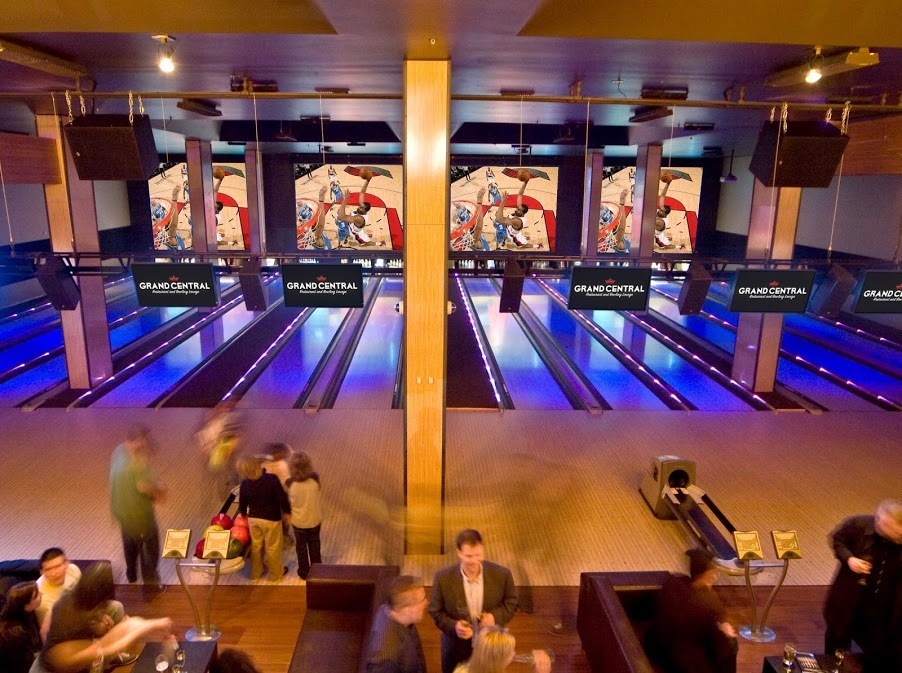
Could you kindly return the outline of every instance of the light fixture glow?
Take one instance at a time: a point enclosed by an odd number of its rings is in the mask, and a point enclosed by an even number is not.
[[[815,83],[821,79],[822,75],[819,69],[815,68],[811,68],[807,73],[805,77],[805,81],[810,84]]]
[[[175,68],[175,63],[173,58],[174,50],[172,43],[176,39],[168,35],[162,34],[160,35],[153,35],[152,38],[158,42],[158,66],[161,71],[168,74],[174,72]]]

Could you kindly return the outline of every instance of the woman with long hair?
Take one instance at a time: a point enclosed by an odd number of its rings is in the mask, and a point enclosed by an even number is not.
[[[289,462],[290,476],[288,483],[288,496],[291,507],[291,522],[294,532],[298,565],[298,574],[301,579],[306,581],[312,564],[322,562],[320,537],[321,521],[321,488],[319,475],[314,471],[309,455],[302,451],[296,451]]]
[[[453,673],[502,673],[514,659],[516,642],[514,637],[507,629],[496,626],[490,626],[481,630],[474,642],[473,651],[469,661],[459,665]],[[543,650],[533,650],[533,661],[534,673],[551,673],[551,662],[548,654]]]
[[[290,507],[285,489],[276,476],[263,469],[258,459],[251,457],[245,457],[238,462],[238,472],[241,480],[239,487],[239,505],[238,512],[248,517],[251,541],[251,562],[250,577],[252,581],[262,578],[264,552],[269,573],[268,578],[272,581],[279,581],[288,570],[282,563],[282,521],[289,519]]]
[[[81,673],[89,670],[95,665],[102,667],[111,663],[119,665],[133,661],[145,640],[155,637],[162,638],[171,631],[171,619],[165,618],[148,620],[138,617],[127,617],[115,625],[108,612],[110,603],[115,597],[115,587],[110,562],[99,562],[90,566],[72,590],[61,597],[54,606],[50,616],[50,626],[43,649],[30,673]]]
[[[2,669],[8,673],[26,673],[32,665],[36,654],[42,648],[39,626],[35,612],[41,601],[41,596],[35,581],[18,583],[10,588],[6,596],[0,615],[0,661],[6,667]]]

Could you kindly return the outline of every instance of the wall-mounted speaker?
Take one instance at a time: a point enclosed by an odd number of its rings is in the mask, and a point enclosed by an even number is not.
[[[681,315],[697,314],[701,311],[707,296],[712,280],[711,275],[703,265],[697,262],[691,262],[687,275],[681,288],[678,300],[679,311]]]
[[[848,136],[842,134],[839,129],[827,122],[809,122],[803,121],[787,122],[787,132],[781,133],[781,122],[765,122],[759,135],[757,144],[749,169],[764,185],[779,187],[829,187],[849,140]]]
[[[147,180],[160,164],[156,149],[149,117],[145,115],[135,115],[133,124],[129,122],[128,115],[86,115],[76,118],[63,129],[79,178],[83,180]]]
[[[826,277],[814,294],[809,305],[809,309],[820,316],[835,318],[839,313],[843,305],[857,283],[857,279],[843,267],[837,264],[832,264]]]
[[[657,456],[653,461],[650,471],[644,476],[640,488],[641,494],[658,519],[675,519],[669,507],[662,497],[662,493],[666,487],[677,488],[684,488],[694,483],[696,478],[696,465],[694,461],[684,459],[671,455]]]
[[[80,291],[71,274],[71,269],[65,264],[61,258],[51,256],[38,260],[37,273],[37,278],[41,286],[54,308],[59,311],[76,309],[80,300]]]
[[[265,311],[268,307],[268,302],[266,290],[261,275],[261,266],[259,258],[253,257],[246,261],[242,266],[239,272],[239,280],[243,295],[246,308],[250,311]]]
[[[504,313],[514,313],[519,311],[521,302],[526,270],[528,263],[521,264],[518,260],[512,259],[506,260],[502,284],[499,312]]]

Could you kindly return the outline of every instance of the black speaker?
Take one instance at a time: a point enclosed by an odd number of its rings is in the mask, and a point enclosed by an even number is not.
[[[677,303],[681,315],[697,314],[701,311],[707,296],[712,281],[712,277],[703,265],[697,262],[692,262],[689,267],[687,275],[681,288]]]
[[[815,292],[809,305],[809,310],[819,315],[832,318],[838,315],[845,301],[856,285],[857,279],[839,264],[832,264],[827,276]]]
[[[64,127],[64,133],[70,148],[79,178],[83,180],[147,180],[160,164],[156,149],[149,117],[145,115],[134,115],[134,124],[130,124],[127,115],[85,115],[74,119],[72,123]]]
[[[499,311],[502,313],[513,313],[518,312],[521,304],[523,286],[525,278],[525,268],[521,263],[513,259],[506,260],[502,285]]]
[[[242,266],[239,272],[239,280],[244,298],[246,308],[250,311],[265,311],[268,307],[267,293],[262,281],[260,259],[255,257],[245,262]]]
[[[839,129],[827,122],[797,122],[787,122],[787,132],[780,134],[780,122],[766,122],[759,135],[757,145],[749,169],[765,186],[786,187],[829,187],[849,140],[848,136],[842,134]]]
[[[59,311],[64,310],[75,310],[80,300],[80,291],[71,274],[70,270],[60,258],[54,257],[47,257],[38,261],[37,272],[37,278],[41,286],[54,308]]]

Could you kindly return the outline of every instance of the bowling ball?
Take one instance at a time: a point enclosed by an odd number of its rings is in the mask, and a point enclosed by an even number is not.
[[[530,173],[525,169],[521,169],[517,174],[517,179],[523,182],[528,182],[532,177]]]
[[[369,180],[373,178],[374,174],[372,170],[368,168],[363,168],[360,172],[360,177],[365,180]]]
[[[245,527],[235,526],[230,531],[230,535],[232,539],[236,539],[240,541],[245,544],[249,542],[250,538],[249,530]]]
[[[226,514],[221,513],[214,516],[211,520],[211,525],[217,525],[221,526],[225,531],[231,528],[233,524],[232,520],[230,516]]]
[[[197,543],[195,549],[195,557],[202,560],[205,545],[205,541],[202,537]]]
[[[233,521],[233,528],[238,527],[249,528],[249,523],[247,518],[243,515],[237,514]]]
[[[212,171],[212,175],[214,179],[223,179],[226,175],[226,171],[220,166],[215,166]]]
[[[244,551],[244,543],[237,539],[231,539],[229,543],[227,558],[230,559],[236,558],[242,555]]]
[[[670,183],[676,178],[673,174],[666,170],[661,173],[660,181],[664,183]]]

